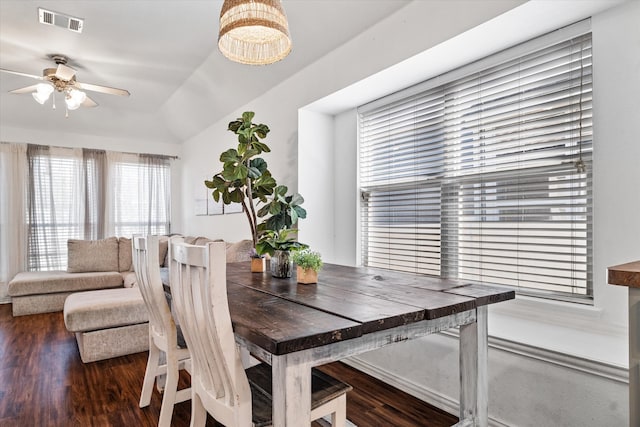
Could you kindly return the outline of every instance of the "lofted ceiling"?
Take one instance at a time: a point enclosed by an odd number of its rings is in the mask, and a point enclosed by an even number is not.
[[[164,0],[115,0],[55,1],[1,0],[0,5],[0,68],[40,75],[44,68],[55,66],[49,55],[62,54],[69,58],[69,65],[77,70],[77,81],[126,89],[132,93],[129,98],[90,92],[90,96],[100,105],[96,108],[83,108],[73,111],[65,118],[64,105],[60,99],[57,110],[52,109],[51,102],[39,106],[28,94],[9,94],[10,90],[34,84],[34,79],[0,72],[0,125],[46,132],[59,132],[125,138],[139,138],[174,143],[182,142],[251,100],[407,4],[408,0],[284,0],[294,46],[291,54],[282,61],[268,66],[250,66],[233,63],[222,56],[217,49],[218,19],[222,1]],[[39,24],[38,7],[84,19],[84,28],[80,34],[59,27]]]

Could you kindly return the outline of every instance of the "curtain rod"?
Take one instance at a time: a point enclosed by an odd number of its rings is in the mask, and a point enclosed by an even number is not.
[[[108,150],[96,148],[78,147],[58,146],[54,145],[34,144],[30,143],[16,142],[0,141],[0,143],[5,144],[17,144],[34,145],[38,145],[45,146],[53,148],[71,148],[69,149],[77,148],[100,151],[108,151],[117,152],[123,154],[143,155],[152,156],[160,156],[171,159],[175,160],[180,158],[179,156],[162,154],[142,153],[130,152],[122,151]]]

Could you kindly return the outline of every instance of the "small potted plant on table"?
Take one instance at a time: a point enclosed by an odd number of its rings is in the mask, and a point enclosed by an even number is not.
[[[291,257],[291,252],[295,252],[308,247],[306,244],[295,241],[294,234],[298,231],[294,229],[283,229],[279,230],[265,230],[262,234],[256,248],[258,254],[270,254],[270,269],[273,277],[282,278],[286,278],[291,277],[291,272],[293,268],[293,261]]]
[[[251,263],[251,272],[264,272],[266,269],[266,259],[264,255],[258,254],[255,248],[252,248],[250,253]]]
[[[303,284],[313,284],[318,282],[318,273],[322,267],[323,264],[320,253],[306,249],[306,250],[297,251],[292,255],[293,261],[297,266],[297,282]]]

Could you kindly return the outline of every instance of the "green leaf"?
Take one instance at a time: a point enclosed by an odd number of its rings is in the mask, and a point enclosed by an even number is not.
[[[247,169],[247,174],[249,178],[254,179],[258,178],[261,174],[260,170],[254,167],[250,167],[248,168]]]
[[[261,152],[269,152],[271,151],[269,147],[265,144],[256,140],[257,141],[252,142],[252,146],[257,149]]]
[[[237,121],[233,121],[228,124],[228,130],[231,131],[235,133],[242,125],[242,121],[240,120],[235,120]]]
[[[243,163],[239,163],[235,166],[233,174],[235,180],[236,179],[243,180],[247,178],[248,174],[248,167]]]
[[[245,151],[242,156],[242,161],[245,162],[248,160],[249,160],[256,155],[260,154],[260,152],[258,150],[251,148]]]
[[[267,125],[263,124],[256,125],[255,132],[259,137],[264,139],[270,131],[269,127]]]
[[[232,162],[234,163],[239,161],[240,157],[237,150],[233,149],[229,149],[221,154],[220,157],[220,161],[224,163]]]
[[[304,198],[298,193],[294,193],[291,198],[290,204],[294,205],[295,206],[300,205],[304,202]]]
[[[230,200],[233,202],[237,203],[241,203],[244,199],[244,194],[241,189],[235,189],[234,191],[230,193]]]
[[[266,171],[267,171],[267,163],[264,159],[260,158],[255,158],[250,160],[250,166],[259,170],[261,175]]]
[[[248,111],[242,114],[242,119],[245,123],[247,122],[251,122],[256,113]]]
[[[241,163],[235,163],[237,164],[229,163],[225,163],[224,168],[222,172],[222,177],[228,181],[232,181],[239,180],[244,181],[247,177],[248,170],[247,166]]]
[[[282,210],[282,206],[278,203],[273,203],[273,202],[268,205],[269,207],[269,212],[271,215],[275,215],[279,214]]]
[[[258,210],[257,215],[259,217],[263,217],[269,213],[269,211],[270,205],[265,205]]]
[[[303,219],[306,218],[307,214],[306,210],[303,208],[299,206],[294,206],[293,208],[295,211],[299,219]]]
[[[252,132],[251,128],[240,128],[236,133],[241,136],[242,136],[247,139],[245,140],[248,142],[250,141]]]
[[[267,226],[267,229],[274,230],[281,230],[286,227],[285,221],[284,220],[281,215],[271,216],[266,222]]]

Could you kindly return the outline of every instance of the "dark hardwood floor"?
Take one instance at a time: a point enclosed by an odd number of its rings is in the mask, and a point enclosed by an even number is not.
[[[42,314],[12,318],[10,304],[1,304],[0,309],[0,427],[44,426],[156,426],[161,402],[161,395],[155,390],[149,407],[140,410],[138,403],[146,362],[147,352],[86,364],[81,363],[74,336],[65,329],[62,313]],[[360,427],[410,427],[414,426],[429,427],[449,426],[457,422],[457,418],[432,407],[421,401],[341,363],[323,366],[326,371],[351,384],[355,388],[348,396],[348,419]],[[189,426],[190,402],[175,405],[172,426]],[[181,388],[189,384],[186,373],[181,380]],[[209,419],[206,426],[217,426],[213,420]]]

